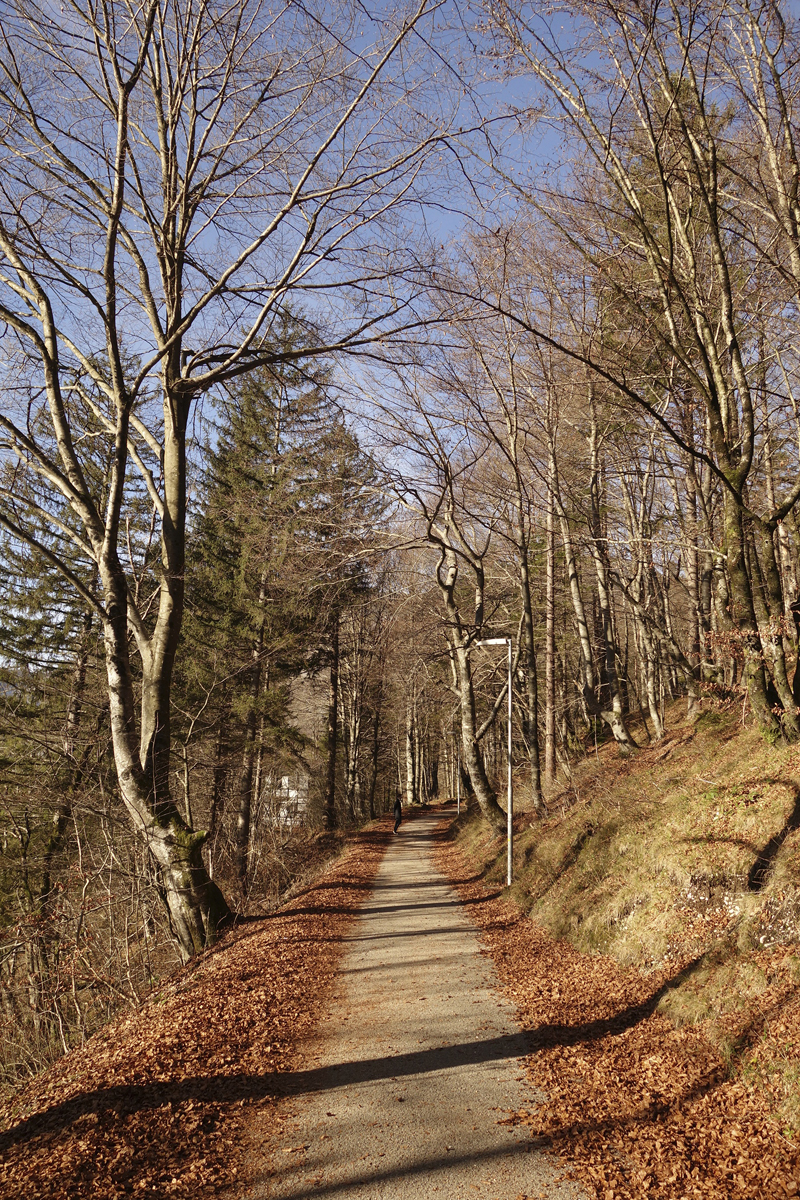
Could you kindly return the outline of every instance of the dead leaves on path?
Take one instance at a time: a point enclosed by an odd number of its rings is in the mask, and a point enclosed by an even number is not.
[[[298,1044],[316,1023],[337,966],[345,931],[368,892],[387,843],[388,828],[360,835],[343,861],[271,917],[248,922],[225,936],[219,945],[177,975],[136,1012],[120,1018],[38,1078],[0,1109],[0,1196],[30,1200],[118,1200],[131,1196],[149,1200],[226,1195],[241,1175],[240,1156],[246,1124],[255,1109],[278,1131],[277,1101],[282,1093],[282,1079],[298,1063]]]
[[[368,891],[388,838],[375,832],[360,839],[343,863],[269,919],[245,924],[175,978],[137,1012],[116,1022],[26,1088],[0,1111],[6,1131],[0,1141],[0,1196],[36,1200],[119,1200],[123,1197],[196,1199],[238,1193],[243,1136],[258,1111],[259,1130],[278,1135],[282,1080],[299,1062],[298,1046],[321,1012],[349,923]],[[460,884],[474,920],[533,1038],[530,1077],[549,1097],[543,1104],[507,1115],[568,1161],[591,1195],[605,1200],[780,1199],[800,1194],[800,1153],[773,1122],[766,1092],[730,1075],[699,1027],[676,1030],[654,1007],[668,977],[620,970],[609,958],[583,956],[565,943],[556,943],[502,899],[488,900],[481,884]],[[789,1047],[800,1047],[800,1006],[792,980],[783,977],[774,957],[771,989],[760,997],[772,1037]],[[470,873],[450,844],[443,847],[442,865],[456,880]],[[746,1055],[748,1032],[731,1019],[730,1039]],[[303,1152],[292,1141],[286,1154]]]
[[[487,891],[451,842],[440,843],[439,865],[457,886],[526,1028],[530,1031],[533,1052],[527,1064],[531,1081],[548,1096],[541,1106],[509,1114],[508,1123],[521,1124],[567,1162],[591,1195],[601,1200],[686,1200],[696,1197],[706,1200],[779,1200],[800,1194],[800,1146],[780,1133],[765,1091],[732,1076],[700,1027],[676,1028],[655,1010],[659,998],[688,962],[659,975],[622,969],[608,957],[583,955],[565,942],[557,942],[502,898],[486,899]],[[787,1045],[800,1045],[800,1010],[795,982],[773,962],[774,984],[760,999],[762,1017],[769,1010]],[[744,1049],[752,1029],[741,1015],[731,1019],[731,1044]],[[751,1026],[762,1018],[750,1013]]]

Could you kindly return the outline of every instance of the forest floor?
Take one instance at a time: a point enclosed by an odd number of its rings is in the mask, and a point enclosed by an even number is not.
[[[523,1125],[569,1167],[567,1177],[582,1181],[588,1195],[601,1200],[686,1200],[696,1197],[706,1200],[778,1200],[800,1194],[800,1143],[781,1129],[770,1094],[730,1068],[701,1025],[679,1027],[657,1010],[660,999],[692,970],[694,959],[654,973],[618,965],[610,956],[583,953],[564,940],[556,940],[496,888],[489,888],[454,842],[445,841],[437,861],[456,886],[472,920],[483,932],[484,943],[533,1046],[525,1067],[529,1078],[547,1099],[508,1115],[509,1123]],[[774,1016],[773,1035],[782,1041],[798,1041],[800,1014],[796,982],[789,969],[777,974],[769,994],[761,997],[763,1019]],[[764,1025],[750,1013],[737,1023],[742,1058]]]
[[[516,1136],[525,1133],[563,1160],[563,1169],[597,1200],[779,1199],[800,1194],[800,1147],[796,1122],[800,1053],[797,940],[792,907],[796,903],[798,752],[765,746],[753,735],[710,722],[641,752],[634,764],[619,762],[608,747],[577,773],[559,810],[544,824],[519,816],[515,884],[510,894],[501,886],[503,849],[473,818],[442,811],[439,866],[454,882],[530,1042],[526,1070],[545,1098],[498,1115]],[[36,1200],[244,1197],[253,1185],[254,1137],[294,1154],[306,1148],[292,1142],[294,1077],[308,1068],[308,1048],[325,1024],[345,943],[393,836],[386,818],[355,837],[342,859],[275,913],[232,929],[213,950],[174,975],[141,1008],[123,1015],[0,1107],[0,1197]]]
[[[298,1046],[320,1019],[338,964],[344,936],[369,891],[392,830],[388,819],[352,837],[343,858],[269,917],[250,919],[224,935],[219,944],[172,977],[138,1009],[121,1016],[22,1089],[0,1108],[0,1197],[6,1200],[118,1200],[129,1195],[149,1200],[239,1196],[254,1110],[266,1115],[277,1132],[283,1120],[281,1102],[288,1081],[301,1064]]]

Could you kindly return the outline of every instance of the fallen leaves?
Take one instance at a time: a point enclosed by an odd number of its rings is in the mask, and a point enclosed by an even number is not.
[[[148,1200],[219,1197],[244,1174],[241,1149],[256,1112],[260,1128],[280,1132],[278,1102],[299,1059],[298,1044],[315,1027],[337,968],[343,937],[369,890],[386,845],[391,824],[354,836],[354,844],[343,860],[270,917],[245,922],[169,981],[135,1013],[122,1016],[38,1078],[0,1108],[0,1195],[31,1200],[117,1200],[132,1195]]]
[[[491,899],[453,843],[440,840],[437,865],[451,878],[477,927],[530,1036],[532,1053],[526,1064],[531,1080],[548,1097],[539,1107],[508,1114],[505,1122],[523,1126],[571,1165],[571,1171],[598,1200],[691,1200],[783,1198],[800,1194],[800,1145],[781,1134],[764,1089],[752,1087],[731,1073],[700,1027],[675,1028],[657,1009],[658,1000],[683,971],[692,970],[691,960],[672,964],[670,971],[647,975],[623,969],[608,957],[583,955],[567,942],[557,942],[500,896]],[[787,1044],[796,1044],[800,1033],[800,1009],[795,982],[777,966],[773,990],[758,1001]],[[742,1049],[758,1022],[752,1013],[747,1024],[739,1013],[731,1022],[731,1043]]]

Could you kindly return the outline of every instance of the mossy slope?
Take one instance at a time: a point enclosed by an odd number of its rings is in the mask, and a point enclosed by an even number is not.
[[[608,744],[574,769],[569,785],[550,797],[550,818],[540,823],[525,811],[515,818],[514,879],[510,895],[540,924],[585,952],[609,954],[621,963],[647,971],[675,963],[676,983],[661,1000],[661,1010],[679,1025],[700,1023],[736,1069],[761,1075],[790,1127],[800,1129],[796,1084],[800,1074],[800,791],[800,749],[768,745],[755,730],[742,728],[737,713],[709,712],[695,725],[673,726],[666,739],[625,760]],[[458,843],[471,854],[489,883],[505,881],[505,843],[491,836],[472,813],[459,821]]]

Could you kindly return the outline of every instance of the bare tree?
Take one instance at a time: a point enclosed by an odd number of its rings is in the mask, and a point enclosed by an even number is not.
[[[507,693],[504,684],[482,723],[478,721],[471,657],[472,646],[495,616],[494,596],[488,616],[486,610],[487,583],[486,565],[496,525],[491,513],[496,501],[485,492],[473,469],[485,450],[485,440],[470,429],[451,417],[444,396],[437,391],[435,375],[422,370],[406,370],[398,374],[394,394],[381,405],[374,403],[373,420],[393,461],[387,462],[387,484],[412,518],[416,542],[426,544],[435,550],[434,576],[444,609],[444,626],[451,676],[450,687],[457,700],[460,717],[462,761],[484,817],[498,828],[505,818],[487,774],[479,743],[491,727]],[[518,640],[514,672],[520,666]]]
[[[761,727],[795,740],[800,730],[775,619],[786,610],[775,560],[775,531],[800,498],[800,473],[794,465],[773,505],[749,494],[758,458],[757,355],[753,350],[750,313],[781,270],[789,274],[792,295],[797,293],[791,265],[796,246],[796,175],[790,98],[797,88],[792,36],[773,3],[758,6],[671,1],[660,6],[609,3],[579,5],[568,31],[526,4],[506,3],[492,8],[494,27],[517,72],[529,72],[541,87],[534,111],[548,107],[576,151],[568,187],[536,190],[519,184],[497,163],[516,193],[555,229],[592,278],[598,317],[616,336],[587,348],[551,338],[553,347],[586,365],[599,381],[612,385],[622,401],[639,407],[685,451],[706,464],[719,481],[723,494],[726,564],[750,700]],[[670,405],[669,380],[676,368],[704,406],[710,436],[705,451],[689,444]],[[753,529],[765,588],[767,625],[758,615],[750,571],[752,556]],[[723,56],[735,40],[748,61],[745,70]],[[645,337],[650,350],[646,364],[637,353]],[[760,141],[766,145],[766,170],[760,171]],[[737,108],[736,89],[746,102]],[[743,28],[736,17],[746,10]]]
[[[438,372],[447,394],[452,419],[455,410],[464,429],[479,431],[486,441],[486,451],[481,457],[480,480],[474,484],[491,500],[492,530],[512,547],[520,607],[520,660],[523,678],[523,728],[531,774],[531,793],[535,811],[541,816],[547,814],[541,788],[538,679],[534,630],[534,598],[531,577],[531,558],[534,533],[533,515],[538,506],[537,477],[542,473],[531,466],[536,455],[539,430],[531,417],[529,398],[531,347],[520,329],[501,318],[492,321],[485,313],[479,322],[463,321],[455,334],[449,331],[449,344],[443,348]]]
[[[37,546],[36,522],[48,522],[99,575],[96,591],[48,544],[40,547],[98,616],[104,633],[111,729],[120,792],[133,824],[157,862],[175,937],[187,957],[211,941],[228,905],[202,865],[203,831],[191,829],[170,796],[170,702],[184,598],[187,438],[194,403],[210,389],[253,368],[292,358],[271,341],[271,325],[289,302],[312,318],[303,355],[356,348],[415,322],[420,247],[403,235],[403,210],[421,202],[426,156],[446,131],[447,102],[425,64],[429,0],[371,27],[360,5],[330,9],[242,0],[216,5],[204,0],[67,0],[63,6],[12,1],[4,7],[0,80],[0,310],[5,360],[4,453],[17,471],[35,475],[47,494],[38,507],[12,486],[4,489],[0,523],[15,537]],[[106,440],[112,453],[107,495],[99,498],[86,479],[87,441]],[[126,516],[133,501],[152,507],[152,538],[126,544]]]

